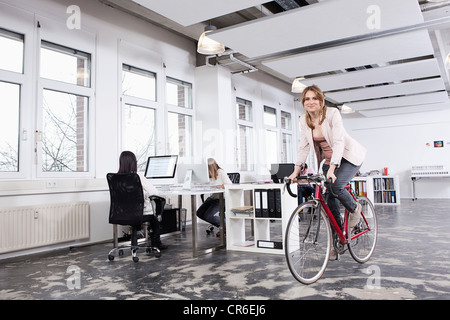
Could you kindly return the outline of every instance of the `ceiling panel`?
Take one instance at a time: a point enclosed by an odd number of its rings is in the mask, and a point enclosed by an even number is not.
[[[349,72],[342,73],[326,76],[312,78],[303,80],[302,83],[308,86],[315,84],[319,86],[324,92],[329,91],[347,88],[351,88],[390,82],[398,82],[406,80],[415,79],[426,78],[440,75],[439,65],[436,59],[429,59],[412,62],[390,65],[386,66]]]
[[[414,0],[338,0],[334,1],[326,1],[256,20],[212,32],[209,37],[240,53],[252,58],[326,42],[351,37],[407,26],[423,22],[423,18],[418,2]]]
[[[131,0],[184,26],[188,26],[197,23],[210,20],[217,17],[264,3],[269,1],[265,0],[241,0],[237,1],[211,0]]]
[[[419,105],[403,107],[384,109],[373,110],[361,111],[359,113],[367,117],[374,117],[390,115],[407,114],[412,113],[443,110],[450,108],[450,103],[446,102],[447,103],[436,103]]]
[[[421,94],[398,97],[362,101],[349,103],[345,104],[354,110],[358,111],[363,110],[378,109],[400,107],[407,106],[411,106],[424,104],[439,103],[448,102],[448,97],[447,92],[443,91],[439,92],[427,93]]]
[[[387,97],[406,95],[418,93],[433,92],[443,90],[445,90],[445,85],[441,78],[435,78],[419,81],[414,81],[396,84],[384,85],[359,89],[347,90],[336,92],[327,93],[326,97],[331,99],[340,104],[353,101],[364,100]]]
[[[433,48],[427,30],[420,30],[393,35],[344,45],[292,56],[271,61],[263,62],[264,65],[286,76],[292,78],[360,66],[375,64],[380,64],[392,61],[400,60],[429,55],[433,54]]]

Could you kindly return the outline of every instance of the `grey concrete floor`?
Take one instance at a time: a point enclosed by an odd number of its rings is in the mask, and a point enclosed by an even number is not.
[[[107,255],[112,243],[106,243],[15,258],[0,261],[0,300],[30,299],[47,300],[210,300],[261,300],[334,299],[377,299],[390,300],[419,299],[450,299],[450,213],[450,199],[440,200],[421,199],[414,201],[402,199],[400,206],[375,206],[378,215],[379,233],[377,247],[370,261],[364,264],[357,264],[346,251],[339,261],[331,261],[321,279],[312,285],[305,286],[296,281],[290,273],[283,255],[234,252],[223,250],[193,258],[191,247],[191,232],[189,228],[183,233],[167,237],[162,240],[170,246],[159,259],[140,251],[138,263],[133,263],[129,254],[109,262]],[[199,233],[202,243],[212,244],[219,241],[215,236],[206,236],[205,225],[200,225]]]

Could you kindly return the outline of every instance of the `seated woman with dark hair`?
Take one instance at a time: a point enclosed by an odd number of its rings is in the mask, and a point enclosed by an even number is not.
[[[156,247],[161,250],[167,249],[169,247],[167,245],[163,245],[160,238],[160,223],[153,212],[153,208],[150,201],[150,195],[158,195],[158,190],[141,174],[137,172],[137,161],[136,157],[134,153],[130,151],[123,151],[120,156],[119,161],[119,168],[118,173],[136,173],[139,175],[143,190],[144,196],[144,215],[150,215],[149,224],[149,236],[152,247]]]

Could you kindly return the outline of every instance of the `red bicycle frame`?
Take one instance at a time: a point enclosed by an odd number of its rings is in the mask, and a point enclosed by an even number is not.
[[[343,228],[343,232],[337,223],[331,211],[326,203],[321,191],[323,190],[320,184],[316,184],[315,189],[315,195],[316,195],[315,199],[319,201],[322,207],[327,215],[330,222],[333,228],[337,233],[342,244],[347,244],[348,240],[346,234],[347,227],[348,221],[348,216],[349,214],[347,209],[345,209],[344,221]],[[368,227],[360,232],[352,236],[350,240],[352,240],[369,231],[370,231],[370,227],[369,227],[366,219],[362,211],[361,214],[365,222]],[[352,192],[350,184],[346,184],[345,188],[351,195],[356,202],[356,198]]]

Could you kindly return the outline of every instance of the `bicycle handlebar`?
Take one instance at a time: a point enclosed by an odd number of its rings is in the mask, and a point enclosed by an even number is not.
[[[327,179],[321,174],[318,175],[299,176],[298,175],[297,180],[306,180],[310,182],[320,183],[324,182],[325,185],[330,192],[334,197],[337,197],[330,186],[331,186],[332,182],[332,179]],[[290,196],[294,197],[295,198],[298,196],[291,192],[292,191],[290,187],[291,183],[292,185],[292,180],[285,176],[284,181],[285,185]]]

